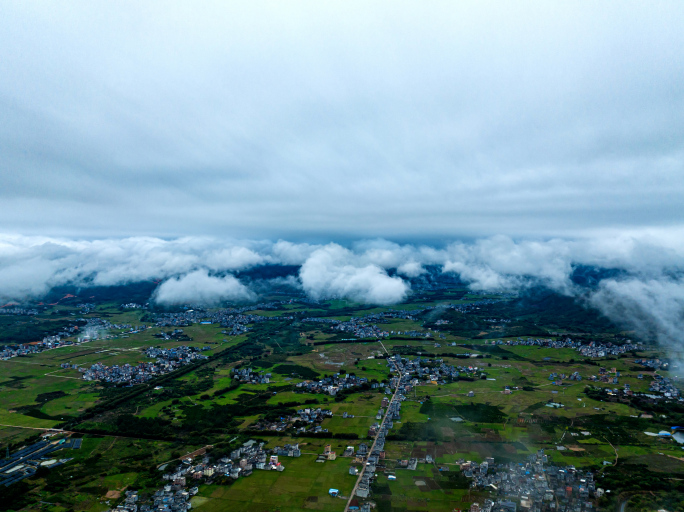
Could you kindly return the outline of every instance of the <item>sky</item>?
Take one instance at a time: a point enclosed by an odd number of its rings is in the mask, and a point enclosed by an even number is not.
[[[397,304],[411,295],[411,281],[432,266],[459,277],[473,289],[518,291],[541,285],[579,301],[632,328],[657,335],[660,342],[681,348],[684,314],[684,5],[681,1],[529,1],[333,2],[19,1],[0,1],[0,301],[35,300],[57,285],[112,285],[154,280],[159,283],[151,299],[160,304],[247,302],[260,300],[262,286],[240,280],[237,272],[265,264],[297,265],[298,273],[275,284],[295,287],[315,299],[340,297],[371,304]],[[589,291],[575,287],[569,276],[579,264],[621,270]]]
[[[134,237],[205,237],[321,243],[376,239],[440,244],[502,235],[520,239],[680,236],[684,225],[684,10],[683,2],[283,2],[27,2],[6,0],[0,3],[0,232],[12,235],[62,237],[83,240]]]

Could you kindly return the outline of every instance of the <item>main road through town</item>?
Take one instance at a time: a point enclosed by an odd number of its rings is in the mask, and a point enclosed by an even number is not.
[[[384,425],[388,418],[392,403],[395,401],[399,388],[401,380],[401,374],[399,374],[399,382],[398,382],[393,395],[386,410],[385,414],[378,430],[373,440],[373,443],[369,451],[369,456],[371,455],[375,447],[379,434],[382,430],[383,425]],[[366,470],[367,465],[364,465],[362,470],[359,475],[345,506],[344,512],[348,512],[351,502],[355,495],[357,489],[361,481],[362,477]]]

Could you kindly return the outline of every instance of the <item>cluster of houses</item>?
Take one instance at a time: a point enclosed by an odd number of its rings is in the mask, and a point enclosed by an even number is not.
[[[602,382],[606,383],[619,384],[620,371],[615,368],[608,369],[604,367],[600,367],[598,376],[594,375],[589,376],[588,379],[593,382]]]
[[[186,492],[191,496],[197,492],[197,487],[193,487],[188,491],[184,491],[190,482],[199,483],[211,483],[218,477],[226,477],[236,480],[240,478],[250,476],[254,470],[269,470],[281,472],[285,470],[285,466],[279,461],[279,457],[301,457],[301,451],[298,444],[281,446],[270,449],[264,449],[264,443],[257,443],[253,440],[249,440],[240,447],[232,451],[229,457],[223,457],[211,463],[209,456],[205,455],[200,462],[196,462],[189,458],[184,460],[173,471],[163,474],[162,478],[168,482],[164,489],[166,493],[171,492],[174,497],[179,493]]]
[[[154,492],[146,502],[142,502],[139,498],[138,492],[134,490],[129,490],[125,491],[125,498],[117,507],[107,512],[187,512],[191,509],[190,499],[199,491],[197,487],[186,490],[185,485],[167,484],[160,489]]]
[[[141,332],[147,329],[148,327],[147,325],[119,324],[114,324],[108,323],[107,329],[123,331],[119,334],[132,334]]]
[[[306,381],[300,382],[295,385],[296,390],[311,393],[320,393],[327,394],[334,397],[340,391],[356,388],[369,383],[368,378],[358,377],[353,374],[338,374],[327,377],[317,381]]]
[[[563,385],[563,380],[579,381],[583,380],[579,372],[574,372],[568,376],[564,373],[558,373],[554,372],[550,374],[548,380],[553,382],[551,384],[559,385]]]
[[[249,440],[240,447],[231,451],[230,456],[219,459],[217,463],[210,465],[206,456],[201,466],[190,466],[189,474],[194,478],[200,479],[205,476],[222,475],[235,479],[251,475],[254,470],[270,470],[282,472],[286,467],[279,461],[279,457],[301,457],[301,451],[298,444],[292,445],[288,444],[283,447],[277,446],[272,449],[265,449],[263,442],[258,444],[253,440]],[[191,461],[185,461],[185,464],[190,465]]]
[[[323,463],[329,460],[335,460],[337,457],[337,453],[332,450],[332,446],[329,444],[325,446],[323,452],[317,456],[316,463]],[[353,454],[353,446],[348,446],[344,453],[348,453],[350,448]]]
[[[7,360],[14,357],[21,356],[25,356],[31,354],[42,352],[44,348],[42,344],[38,342],[35,343],[15,345],[11,346],[2,346],[0,349],[0,360]]]
[[[498,302],[498,300],[485,299],[467,304],[442,304],[417,310],[388,310],[384,312],[372,314],[361,317],[353,317],[347,321],[317,317],[310,317],[302,320],[306,323],[322,323],[330,325],[333,330],[346,332],[363,339],[373,338],[378,339],[398,335],[416,338],[430,338],[436,335],[443,339],[447,338],[436,330],[428,330],[386,331],[376,325],[385,323],[392,319],[398,319],[415,320],[417,315],[436,309],[452,309],[464,313],[470,312],[477,309],[482,305]],[[442,321],[438,326],[449,322]]]
[[[199,353],[202,349],[196,347],[186,346],[181,346],[172,348],[148,347],[145,351],[146,356],[157,360],[156,364],[164,369],[173,370],[190,363],[199,360],[206,360],[208,357]]]
[[[458,461],[465,476],[472,479],[472,487],[491,491],[502,499],[497,503],[491,502],[491,511],[500,510],[502,500],[515,504],[509,500],[514,499],[519,502],[522,509],[531,512],[544,512],[552,510],[559,512],[591,511],[595,509],[590,499],[602,496],[603,490],[595,486],[594,478],[591,472],[578,470],[573,466],[563,467],[548,465],[548,459],[543,449],[531,455],[527,463],[495,464],[494,459],[490,457],[480,464],[468,461]]]
[[[648,360],[644,359],[635,359],[635,364],[641,365],[655,370],[659,370],[661,369],[667,371],[670,365],[668,361],[657,359],[652,359]]]
[[[424,331],[411,330],[407,331],[390,331],[390,335],[397,335],[406,337],[417,338],[433,338],[435,334],[431,331]]]
[[[464,375],[470,377],[482,375],[483,369],[477,366],[467,365],[461,365],[455,366],[447,364],[440,358],[432,359],[419,356],[413,359],[403,358],[397,354],[388,358],[388,365],[391,372],[401,372],[402,375],[407,374],[413,377],[405,380],[402,384],[405,392],[411,391],[412,387],[417,385],[422,381],[438,384],[445,384],[448,382],[458,380],[459,376]],[[394,377],[395,381],[390,380],[390,387],[393,387],[396,382],[396,377]]]
[[[272,431],[283,432],[289,429],[293,426],[297,427],[296,434],[311,433],[325,433],[329,430],[322,428],[321,424],[324,419],[333,417],[333,413],[331,410],[318,408],[304,408],[298,410],[296,414],[283,416],[276,421],[270,421],[262,418],[250,426],[250,430],[263,431]],[[345,413],[346,417],[353,417]]]
[[[259,315],[236,313],[232,308],[229,310],[220,310],[212,312],[208,312],[204,310],[190,310],[179,313],[165,313],[156,317],[156,326],[161,327],[185,327],[196,323],[204,325],[218,324],[224,329],[222,333],[228,335],[235,336],[246,333],[250,330],[248,324],[271,320],[278,320],[286,317],[268,317]]]
[[[145,350],[145,354],[151,358],[155,358],[156,362],[143,363],[133,366],[129,364],[108,366],[101,363],[92,364],[89,368],[82,367],[78,368],[84,380],[89,381],[99,380],[110,383],[131,385],[145,382],[155,377],[162,375],[199,360],[206,360],[207,356],[200,354],[198,348],[182,346],[169,349],[150,347]]]
[[[505,319],[499,318],[501,319],[492,318],[487,319],[483,320],[488,323],[498,324],[505,323],[511,323],[511,319]]]
[[[162,331],[154,335],[154,337],[165,340],[165,341],[176,340],[190,341],[192,339],[184,333],[183,329],[174,329],[171,331],[166,332]]]
[[[29,316],[38,314],[38,310],[34,309],[29,309],[17,307],[6,307],[2,306],[4,307],[0,307],[0,315],[10,315]]]
[[[45,336],[42,341],[33,342],[24,344],[2,346],[0,350],[0,360],[7,360],[14,357],[23,356],[42,352],[42,351],[76,344],[77,342],[63,338],[71,337],[79,332],[79,326],[70,326],[53,335]]]
[[[371,485],[375,478],[375,474],[378,463],[384,456],[384,450],[385,438],[390,428],[387,422],[383,422],[376,434],[374,443],[368,452],[365,443],[361,443],[355,457],[354,462],[361,466],[352,466],[349,471],[351,475],[359,475],[359,479],[356,488],[355,495],[361,498],[368,498],[371,494]]]
[[[333,417],[333,413],[331,410],[318,408],[304,408],[297,411],[297,416],[295,416],[295,421],[306,423],[305,425],[298,427],[297,432],[299,434],[306,432],[323,433],[329,430],[322,428],[320,424],[322,423],[324,419]]]
[[[255,371],[251,368],[232,368],[231,371],[233,378],[237,380],[242,383],[255,384],[268,384],[270,381],[271,373],[264,373],[260,371]]]
[[[302,321],[306,323],[321,323],[328,324],[334,330],[348,333],[359,338],[385,338],[389,336],[389,332],[381,329],[376,325],[368,323],[365,318],[353,317],[349,321],[344,321],[327,318],[309,317]]]
[[[149,303],[147,303],[141,304],[132,302],[130,303],[121,304],[120,307],[122,309],[148,309],[149,305]]]
[[[226,308],[209,311],[201,307],[187,308],[180,312],[156,314],[155,320],[158,327],[185,327],[195,324],[216,324],[235,331],[238,335],[247,331],[247,324],[270,320],[293,319],[292,316],[269,317],[244,313],[255,310],[271,310],[276,309],[285,304],[291,303],[293,301],[278,301],[234,308]]]
[[[249,429],[255,431],[267,431],[284,432],[290,428],[293,421],[294,421],[292,415],[287,415],[280,418],[276,421],[272,421],[264,419],[259,419],[254,423],[249,426]]]
[[[444,363],[443,359],[433,359],[418,357],[412,360],[395,355],[388,358],[389,371],[398,372],[401,365],[401,371],[415,377],[407,380],[403,384],[405,393],[409,391],[422,380],[427,382],[444,383],[458,379],[460,373],[471,376],[481,373],[482,369],[476,366],[459,366],[455,367]],[[295,392],[320,393],[334,396],[341,391],[354,389],[366,385],[373,389],[384,388],[386,394],[391,394],[398,382],[398,377],[392,377],[388,386],[384,383],[370,382],[366,377],[358,377],[353,374],[337,373],[316,381],[312,380],[301,381],[295,384]],[[270,382],[271,374],[249,368],[236,368],[231,370],[233,377],[242,383],[263,384]]]
[[[54,348],[59,345],[64,343],[63,338],[73,337],[75,335],[79,333],[79,326],[69,326],[58,332],[53,335],[49,335],[44,337],[42,341],[44,348]],[[73,342],[69,342],[70,344]]]
[[[628,340],[623,344],[606,343],[595,341],[584,343],[580,341],[574,341],[568,337],[555,339],[547,338],[526,338],[520,337],[515,340],[502,340],[500,339],[491,341],[492,345],[527,346],[537,346],[547,348],[557,348],[555,349],[568,348],[577,350],[582,356],[592,358],[601,358],[611,356],[616,356],[634,350],[640,350],[644,348],[639,344],[635,344]]]
[[[670,379],[657,374],[655,374],[654,379],[651,383],[649,390],[652,392],[661,394],[663,397],[672,399],[679,398],[680,392],[674,385]]]
[[[164,473],[162,477],[167,483],[143,502],[137,491],[132,490],[126,491],[124,500],[115,508],[107,512],[187,512],[191,509],[190,500],[198,491],[199,483],[210,483],[220,476],[236,479],[249,476],[256,470],[284,471],[285,467],[279,459],[283,457],[300,457],[302,453],[299,444],[288,444],[270,449],[264,448],[264,444],[250,439],[240,447],[231,451],[230,457],[223,457],[212,463],[206,454],[199,463],[190,459],[185,459],[173,471]],[[370,478],[378,459],[377,450],[382,450],[384,446],[384,438],[376,442],[375,456],[369,453],[369,448],[365,443],[361,443],[355,455],[353,446],[346,447],[343,456],[354,457],[355,463],[366,464],[373,469],[368,473]],[[317,463],[336,459],[337,455],[330,445],[326,445],[317,459]],[[370,493],[370,479],[361,494],[366,498]],[[358,474],[357,466],[352,466],[348,472],[353,475]],[[371,506],[365,505],[359,509],[369,511]],[[337,495],[339,491],[331,489]]]
[[[99,318],[88,318],[85,326],[80,329],[77,341],[80,343],[102,339],[113,339],[119,336],[126,337],[131,334],[139,333],[147,329],[148,325],[134,325],[126,323],[120,324],[114,324],[105,319]],[[111,331],[121,331],[115,334]]]
[[[95,309],[96,305],[92,303],[80,303],[75,306],[81,311],[79,311],[82,315],[90,313],[91,311]]]
[[[618,356],[630,351],[643,349],[642,345],[629,342],[619,345],[608,343],[604,343],[592,341],[590,343],[583,345],[578,350],[581,355],[585,357],[596,358],[601,358],[611,356]]]

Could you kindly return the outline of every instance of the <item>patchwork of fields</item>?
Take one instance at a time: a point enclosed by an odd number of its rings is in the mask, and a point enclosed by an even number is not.
[[[490,494],[470,487],[459,469],[462,461],[482,462],[489,456],[500,462],[522,462],[542,448],[552,464],[589,469],[616,480],[605,460],[629,472],[634,467],[654,472],[663,464],[672,474],[684,476],[684,450],[674,440],[653,436],[681,418],[674,413],[652,413],[628,401],[596,400],[585,393],[590,377],[604,367],[620,371],[619,388],[627,384],[634,393],[647,393],[655,372],[635,366],[634,359],[658,356],[657,348],[599,360],[584,360],[575,350],[519,346],[492,346],[488,339],[466,337],[447,330],[437,339],[424,327],[422,318],[388,320],[382,328],[391,331],[420,331],[431,335],[430,339],[392,335],[382,340],[339,341],[340,336],[323,327],[277,318],[298,312],[343,320],[388,309],[356,306],[346,301],[330,301],[317,308],[295,303],[281,309],[249,312],[274,318],[245,335],[232,337],[222,333],[219,325],[191,325],[183,330],[193,341],[163,340],[153,335],[169,330],[155,327],[131,334],[113,333],[116,337],[0,361],[0,442],[15,450],[49,428],[65,428],[65,434],[84,438],[83,448],[69,455],[73,461],[20,483],[25,499],[11,498],[22,510],[103,511],[114,505],[126,488],[150,493],[162,484],[159,464],[178,465],[180,456],[207,445],[211,461],[216,461],[249,439],[261,440],[266,448],[300,443],[302,457],[281,457],[285,472],[255,470],[250,477],[200,479],[192,504],[197,511],[242,510],[251,511],[344,510],[357,478],[348,473],[355,460],[341,456],[346,447],[373,442],[366,437],[385,395],[378,385],[392,378],[386,357],[397,354],[413,359],[421,357],[456,367],[471,367],[457,381],[422,381],[406,393],[399,420],[395,421],[385,444],[382,465],[376,472],[372,498],[379,510],[419,511],[464,509],[476,501],[482,502]],[[60,368],[63,363],[82,366],[136,364],[149,361],[143,351],[150,346],[169,348],[182,345],[209,346],[208,361],[168,377],[165,381],[120,389],[101,382],[85,382],[77,370]],[[337,396],[302,391],[295,384],[341,373],[367,379],[368,386]],[[332,416],[319,422],[322,433],[296,432],[297,409],[318,408],[332,411]],[[138,323],[143,312],[122,312],[112,305],[103,305],[91,314]],[[269,379],[263,383],[237,382],[232,371],[237,368],[250,368]],[[549,375],[579,373],[584,379],[554,384]],[[335,460],[315,462],[327,443],[338,455]],[[405,311],[417,311],[436,302],[402,304]],[[414,458],[420,461],[414,471],[403,468],[401,461]],[[263,426],[286,421],[287,429],[264,431]],[[337,488],[345,499],[328,496],[329,488]],[[460,304],[476,299],[460,294]],[[562,404],[558,409],[546,406],[550,402]]]

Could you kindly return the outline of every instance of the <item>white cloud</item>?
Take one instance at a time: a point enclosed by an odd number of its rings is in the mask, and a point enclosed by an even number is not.
[[[246,269],[260,264],[290,262],[301,263],[306,256],[296,256],[297,244],[290,244],[288,254],[281,259],[282,245],[265,242],[220,240],[205,238],[185,238],[166,240],[150,237],[137,237],[120,239],[80,240],[0,235],[0,297],[17,298],[40,295],[55,286],[67,284],[78,286],[100,285],[105,286],[124,284],[134,282],[167,279],[203,268],[215,272],[231,272]]]
[[[401,302],[410,290],[408,284],[400,278],[388,276],[384,269],[377,265],[364,263],[362,259],[349,250],[335,244],[329,244],[314,251],[301,268],[299,275],[304,289],[310,296],[317,299],[335,297],[344,297],[361,303],[384,304],[391,304]]]
[[[397,272],[402,275],[410,278],[414,278],[425,273],[426,271],[421,263],[412,260],[401,264],[397,268]]]
[[[552,288],[562,291],[571,286],[569,278],[572,268],[573,256],[569,242],[556,239],[544,242],[538,241],[526,241],[516,242],[506,236],[499,236],[488,239],[479,240],[472,244],[452,244],[447,249],[447,254],[443,269],[447,272],[456,272],[474,288],[484,290],[515,288],[521,286],[526,278],[534,279],[536,284],[545,284]]]
[[[562,293],[580,298],[621,324],[656,337],[663,343],[677,344],[677,332],[683,332],[682,307],[684,264],[684,238],[663,231],[628,235],[577,239],[517,240],[502,236],[435,247],[398,244],[382,240],[360,241],[346,248],[336,244],[317,245],[278,241],[222,240],[210,238],[185,238],[166,240],[150,237],[92,240],[0,235],[0,300],[19,300],[40,297],[56,286],[116,285],[141,281],[162,280],[155,297],[161,303],[239,301],[252,300],[272,286],[286,286],[300,288],[313,298],[344,297],[361,303],[392,304],[403,301],[410,292],[410,278],[422,275],[427,265],[441,265],[443,271],[457,274],[474,290],[518,290],[530,286],[543,285]],[[229,274],[263,264],[302,265],[298,276],[263,281],[259,280],[240,282]],[[621,276],[603,280],[594,291],[572,284],[571,275],[577,265],[596,266],[621,270]],[[397,269],[399,276],[389,277],[387,269]]]
[[[214,305],[225,301],[238,302],[255,301],[256,295],[231,275],[222,277],[210,276],[206,270],[198,270],[183,276],[166,280],[155,290],[154,301],[162,305],[185,304],[197,304]]]
[[[622,280],[609,279],[601,282],[597,291],[590,296],[590,303],[617,323],[629,326],[643,336],[656,339],[665,346],[677,348],[677,352],[681,352],[684,329],[684,277],[661,277],[657,279],[644,279],[630,278]]]

